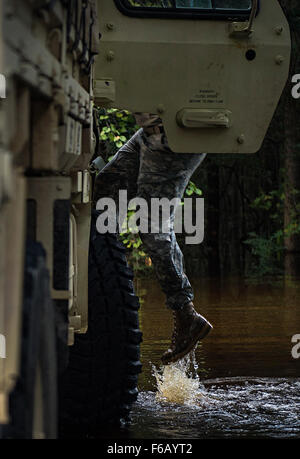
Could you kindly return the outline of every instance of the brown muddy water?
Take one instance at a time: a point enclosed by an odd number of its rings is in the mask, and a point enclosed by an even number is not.
[[[291,341],[293,336],[300,333],[300,281],[293,282],[273,281],[261,283],[235,279],[221,281],[202,279],[194,279],[196,309],[208,318],[215,326],[210,335],[198,345],[196,353],[178,364],[163,368],[160,364],[160,356],[168,346],[172,330],[172,314],[164,307],[164,297],[155,281],[137,281],[137,292],[142,299],[140,322],[143,333],[142,356],[143,370],[139,382],[140,395],[132,413],[132,421],[128,428],[120,432],[115,432],[106,438],[159,439],[248,438],[300,438],[300,358],[293,358],[292,349],[294,345]],[[300,356],[300,350],[295,354]]]

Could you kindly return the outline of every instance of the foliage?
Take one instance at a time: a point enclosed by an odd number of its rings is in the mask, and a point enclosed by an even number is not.
[[[138,233],[134,229],[129,227],[128,221],[135,211],[129,208],[127,215],[127,222],[126,229],[123,228],[123,230],[120,235],[122,241],[128,250],[128,260],[134,271],[136,275],[142,276],[149,273],[152,269],[152,262],[151,260],[142,249],[142,241]]]
[[[282,239],[280,232],[272,233],[269,238],[259,235],[255,233],[249,233],[249,239],[244,242],[250,246],[253,256],[257,259],[256,263],[252,267],[252,274],[262,276],[269,274],[277,274],[281,273],[281,269],[280,262],[282,260],[283,246],[280,242]]]
[[[253,268],[253,274],[261,275],[272,274],[279,274],[282,270],[282,263],[284,255],[284,239],[292,235],[300,234],[300,207],[299,198],[300,192],[294,188],[291,193],[294,197],[294,207],[290,213],[290,223],[284,226],[284,208],[286,197],[282,184],[278,190],[274,190],[268,193],[263,192],[252,202],[251,207],[259,211],[267,212],[272,223],[270,234],[258,234],[255,232],[249,232],[249,238],[244,242],[250,246],[253,254],[257,261]]]
[[[202,195],[202,190],[201,190],[196,186],[194,182],[190,181],[186,189],[185,194],[190,197],[193,195],[203,196]]]
[[[131,138],[138,128],[136,124],[134,116],[126,110],[110,109],[99,109],[98,114],[98,118],[100,130],[100,139],[102,143],[102,150],[104,154],[104,158],[108,161],[112,159],[113,155]]]

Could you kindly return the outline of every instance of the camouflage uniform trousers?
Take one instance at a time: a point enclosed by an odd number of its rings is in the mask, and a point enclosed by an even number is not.
[[[170,150],[164,131],[160,128],[161,132],[152,134],[147,133],[147,128],[141,128],[117,153],[99,174],[96,179],[94,201],[104,197],[112,197],[118,204],[119,190],[127,190],[128,196],[128,201],[136,197],[144,198],[147,202],[149,210],[151,207],[151,198],[167,198],[171,201],[174,197],[181,199],[192,174],[204,159],[207,154],[185,154],[175,153]],[[148,254],[151,258],[156,272],[157,277],[163,291],[166,295],[166,304],[170,309],[178,310],[194,298],[193,290],[184,270],[184,264],[183,255],[177,242],[174,230],[174,222],[175,208],[171,207],[171,219],[170,231],[155,233],[139,233]],[[151,216],[149,212],[149,225]]]

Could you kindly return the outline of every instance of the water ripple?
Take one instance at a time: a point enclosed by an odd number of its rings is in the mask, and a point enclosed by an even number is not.
[[[157,392],[141,392],[133,413],[132,429],[136,438],[196,438],[300,438],[300,379],[296,378],[219,378],[202,382],[198,389],[202,396],[201,404],[196,398],[192,404],[191,399],[185,400],[181,399],[181,403],[175,403],[159,396]]]

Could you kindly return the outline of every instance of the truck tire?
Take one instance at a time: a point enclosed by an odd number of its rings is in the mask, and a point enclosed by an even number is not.
[[[95,435],[106,426],[116,426],[128,421],[132,404],[136,401],[138,393],[137,387],[138,375],[141,371],[140,352],[141,333],[139,329],[139,298],[134,294],[133,275],[127,264],[124,246],[118,240],[116,234],[99,234],[96,229],[97,212],[94,212],[92,219],[89,258],[89,317],[87,334],[76,334],[74,346],[70,347],[69,360],[69,366],[62,380],[60,395],[60,432],[62,437],[81,433],[83,435]]]
[[[45,252],[42,246],[38,242],[27,242],[25,261],[24,295],[22,325],[20,369],[20,374],[14,389],[9,397],[10,424],[3,428],[5,438],[27,439],[38,438],[52,439],[57,437],[57,384],[56,361],[56,338],[54,306],[50,297],[49,282],[49,274],[46,267]]]

